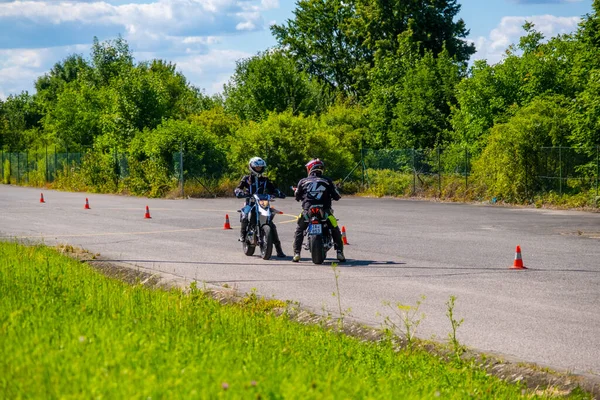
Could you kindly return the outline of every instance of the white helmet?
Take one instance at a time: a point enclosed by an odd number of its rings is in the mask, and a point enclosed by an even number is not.
[[[261,176],[265,171],[267,167],[266,163],[262,158],[258,157],[254,157],[252,158],[251,158],[248,164],[251,174],[258,176]]]

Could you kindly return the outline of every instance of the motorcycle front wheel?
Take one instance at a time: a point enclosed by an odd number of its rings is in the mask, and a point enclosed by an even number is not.
[[[264,225],[261,229],[261,256],[265,261],[271,258],[273,247],[273,242],[271,226],[269,225]]]
[[[248,238],[246,237],[242,244],[244,254],[248,256],[252,256],[254,254],[256,245],[248,242]],[[252,235],[252,238],[254,238],[254,235]]]
[[[325,258],[325,254],[322,235],[309,235],[309,246],[311,253],[311,257],[314,264],[322,264]]]

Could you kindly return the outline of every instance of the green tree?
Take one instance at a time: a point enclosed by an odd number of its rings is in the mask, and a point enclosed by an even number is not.
[[[579,45],[572,73],[572,78],[580,90],[576,94],[570,119],[574,127],[571,140],[575,143],[586,148],[588,152],[593,152],[595,147],[600,145],[600,24],[600,0],[593,0],[593,12],[585,16],[579,26],[576,36]]]
[[[374,64],[377,53],[386,53],[392,55],[398,52],[398,36],[411,29],[415,40],[421,44],[422,55],[429,50],[436,58],[445,48],[451,57],[460,62],[466,62],[475,51],[475,47],[464,39],[469,33],[461,19],[454,21],[461,7],[453,0],[403,1],[399,0],[299,0],[293,18],[285,24],[272,26],[271,30],[281,46],[289,51],[299,63],[301,68],[326,82],[332,87],[348,95],[357,95],[361,100],[370,90],[368,75]]]
[[[35,86],[38,98],[46,110],[52,108],[57,99],[59,94],[63,89],[65,85],[76,80],[83,80],[91,78],[92,68],[82,56],[74,54],[67,57],[63,60],[55,64],[49,72],[38,78],[35,82]]]
[[[461,6],[454,0],[432,0],[418,1],[384,0],[355,0],[357,17],[352,26],[358,36],[363,40],[363,44],[372,52],[385,51],[394,54],[398,49],[398,42],[396,38],[405,31],[411,30],[414,41],[420,44],[421,55],[430,52],[435,56],[445,51],[453,58],[459,62],[466,62],[475,51],[475,46],[465,40],[469,33],[462,19],[455,20],[460,11]]]
[[[372,89],[369,98],[369,110],[371,125],[371,135],[366,139],[370,147],[385,147],[390,145],[399,148],[431,148],[446,141],[449,135],[451,106],[456,103],[455,94],[455,87],[464,75],[464,64],[455,60],[445,51],[435,56],[429,49],[421,56],[421,46],[412,35],[412,31],[408,30],[398,37],[400,43],[395,54],[382,53],[376,59],[375,66],[371,72]]]
[[[10,151],[19,151],[24,150],[33,143],[40,139],[40,131],[42,115],[42,110],[35,97],[25,91],[17,95],[10,95],[3,103],[0,108],[0,147]]]
[[[97,92],[95,89],[85,85],[81,85],[76,81],[64,86],[58,96],[53,107],[47,112],[44,124],[46,131],[65,149],[73,150],[73,149],[92,146],[95,138],[100,134],[99,118],[100,114],[100,106]]]
[[[304,72],[298,71],[294,61],[276,50],[261,53],[253,57],[236,62],[236,69],[228,84],[224,86],[225,104],[225,109],[243,119],[258,121],[264,119],[269,112],[282,112],[288,109],[295,115],[300,113],[307,114],[315,113],[322,107],[320,91],[321,87]]]
[[[330,0],[298,0],[294,14],[294,18],[281,25],[272,25],[271,30],[281,47],[287,49],[294,58],[299,63],[300,69],[319,79],[331,88],[349,94],[356,93],[356,83],[360,78],[355,77],[360,71],[363,62],[370,63],[370,58],[361,46],[357,38],[353,38],[348,31],[350,19],[354,18],[355,8],[354,1]]]
[[[600,146],[600,69],[594,69],[589,72],[589,76],[585,89],[577,95],[572,111],[569,117],[573,125],[573,130],[570,138],[572,142],[578,146],[586,148],[588,152],[593,154],[597,146]]]
[[[578,46],[570,35],[557,36],[546,43],[542,43],[543,36],[535,30],[533,24],[527,22],[524,26],[526,33],[520,40],[519,45],[510,47],[504,60],[492,67],[484,61],[476,61],[470,71],[469,78],[458,84],[456,94],[458,106],[453,108],[452,116],[453,136],[455,141],[468,146],[477,154],[487,143],[487,135],[494,124],[507,122],[520,108],[528,104],[540,95],[563,95],[570,98],[574,97],[578,86],[572,76],[573,65]]]
[[[92,64],[97,78],[100,85],[107,85],[111,79],[120,75],[129,69],[133,67],[133,57],[127,41],[120,36],[114,40],[108,40],[100,43],[97,37],[93,37],[92,54]]]

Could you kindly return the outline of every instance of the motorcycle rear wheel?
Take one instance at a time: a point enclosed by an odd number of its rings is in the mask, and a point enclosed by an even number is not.
[[[325,254],[322,235],[310,235],[309,238],[309,245],[311,253],[311,257],[314,264],[322,264],[325,258]]]
[[[271,258],[273,247],[273,242],[271,226],[269,225],[264,225],[261,229],[261,235],[262,243],[260,247],[261,249],[261,256],[264,260],[268,260]]]

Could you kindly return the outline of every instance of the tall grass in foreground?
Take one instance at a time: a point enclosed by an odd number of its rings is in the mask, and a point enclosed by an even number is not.
[[[0,242],[0,398],[107,398],[111,399],[152,398],[290,398],[294,399],[353,398],[413,399],[444,398],[524,398],[522,387],[506,383],[461,363],[447,363],[417,349],[409,352],[394,352],[390,343],[367,343],[313,326],[303,326],[250,305],[224,306],[195,289],[189,295],[175,290],[169,292],[130,285],[105,277],[84,264],[62,256],[52,249]]]

